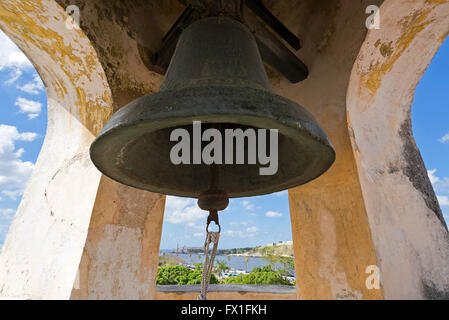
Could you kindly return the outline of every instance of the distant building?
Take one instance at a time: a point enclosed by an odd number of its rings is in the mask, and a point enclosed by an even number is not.
[[[268,247],[279,246],[288,245],[292,245],[293,243],[293,241],[277,241],[279,242],[270,243],[265,246]]]

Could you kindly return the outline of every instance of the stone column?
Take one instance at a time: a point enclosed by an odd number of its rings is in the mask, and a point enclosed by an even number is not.
[[[411,108],[417,84],[440,46],[449,34],[449,1],[427,1],[387,0],[381,8],[381,29],[370,31],[361,49],[353,70],[348,91],[347,104],[350,132],[370,228],[382,274],[385,299],[428,299],[449,298],[449,234],[425,167],[413,137],[411,125]]]
[[[140,191],[120,185],[102,176],[90,161],[88,150],[91,143],[113,112],[112,94],[102,66],[90,41],[80,29],[67,28],[66,23],[68,16],[63,8],[53,0],[31,1],[5,0],[0,3],[0,26],[32,61],[46,86],[48,102],[48,123],[47,134],[33,174],[28,184],[0,255],[0,297],[27,299],[110,298],[153,298],[155,294],[155,275],[157,268],[160,237],[164,205],[164,196]]]
[[[165,204],[165,196],[134,189],[122,185],[104,176],[102,176],[90,222],[89,230],[80,265],[78,282],[75,283],[71,299],[155,299],[156,278],[164,208]]]
[[[369,225],[346,121],[346,93],[353,64],[367,31],[365,24],[365,9],[372,1],[351,2],[343,1],[335,1],[316,11],[312,21],[304,21],[305,17],[294,20],[298,25],[290,25],[293,30],[301,29],[300,34],[307,39],[299,54],[310,69],[310,77],[303,82],[293,85],[281,78],[272,82],[276,92],[299,103],[312,113],[328,134],[336,150],[336,161],[329,171],[316,180],[289,191],[289,199],[295,260],[298,299],[383,299],[382,288],[369,290],[366,285],[366,280],[369,275],[365,273],[367,267],[378,263]]]

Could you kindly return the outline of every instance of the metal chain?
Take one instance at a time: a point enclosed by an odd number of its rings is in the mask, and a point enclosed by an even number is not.
[[[219,177],[218,167],[215,165],[210,166],[210,187],[209,191],[213,193],[206,193],[201,196],[198,201],[200,208],[210,211],[207,219],[206,234],[206,240],[204,246],[205,262],[204,260],[201,284],[201,292],[197,299],[200,300],[207,300],[207,294],[215,258],[218,246],[219,239],[220,237],[221,227],[219,222],[218,209],[227,207],[228,201],[228,197],[226,193],[221,193],[217,188]],[[218,227],[218,232],[210,232],[209,227],[212,220]],[[213,245],[209,258],[209,251],[211,242]],[[225,205],[223,205],[223,201],[226,201]]]
[[[216,232],[211,232],[207,231],[206,240],[204,246],[205,259],[203,267],[201,286],[201,292],[197,299],[198,300],[207,300],[207,293],[209,286],[211,276],[214,263],[215,256],[217,251],[220,234],[220,231]],[[209,247],[212,242],[214,244],[209,257]]]

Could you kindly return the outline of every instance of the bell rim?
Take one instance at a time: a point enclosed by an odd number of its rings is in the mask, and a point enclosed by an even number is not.
[[[274,193],[299,186],[307,183],[319,177],[329,170],[335,161],[336,154],[331,142],[324,131],[310,113],[297,103],[268,91],[250,87],[214,86],[206,86],[157,92],[137,99],[123,107],[114,114],[91,145],[90,150],[90,158],[99,171],[115,181],[135,188],[157,193],[180,197],[199,198],[199,192],[177,191],[145,183],[136,183],[136,179],[132,179],[117,168],[116,163],[117,157],[126,145],[116,142],[133,131],[137,132],[139,128],[146,127],[147,131],[140,131],[140,136],[159,130],[179,127],[192,124],[195,120],[204,123],[232,123],[260,128],[254,124],[266,122],[276,125],[270,129],[278,129],[279,133],[295,140],[295,135],[301,133],[303,137],[309,135],[311,141],[321,146],[327,153],[326,160],[321,161],[323,169],[318,171],[308,180],[299,182],[297,177],[293,177],[281,183],[260,188],[256,191],[238,192],[227,191],[230,198],[236,198],[256,196]],[[251,109],[226,108],[227,114],[218,112],[200,115],[188,115],[188,109],[178,106],[166,106],[155,112],[155,106],[164,101],[173,100],[174,95],[180,97],[181,104],[188,105],[190,100],[200,97],[204,99],[219,100],[224,97],[234,101],[234,106],[239,103],[263,101],[271,107],[271,111],[277,111],[279,115],[283,110],[278,110],[281,106],[291,111],[297,117],[272,117],[267,121],[266,113],[263,117],[256,114],[257,109]],[[115,157],[109,159],[104,154],[105,149]],[[242,92],[247,99],[236,99],[236,97],[242,97]],[[135,136],[133,142],[140,137]],[[218,121],[223,118],[227,121]],[[235,120],[235,116],[240,117]]]

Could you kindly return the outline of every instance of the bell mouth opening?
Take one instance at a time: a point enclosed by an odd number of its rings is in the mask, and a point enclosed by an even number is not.
[[[209,129],[216,128],[221,135],[222,164],[219,164],[219,188],[227,192],[230,198],[247,197],[273,193],[304,184],[320,176],[331,166],[335,159],[335,153],[326,135],[308,112],[294,102],[268,92],[246,88],[208,88],[197,88],[193,96],[191,90],[180,90],[168,92],[161,92],[140,98],[117,112],[91,146],[91,158],[98,169],[116,181],[136,188],[169,195],[196,198],[209,188],[210,172],[210,165],[204,161],[203,152],[213,139],[209,141],[201,141],[204,133]],[[230,146],[226,139],[226,130],[239,129],[243,132],[254,132],[255,138],[251,144],[248,138],[244,138],[243,165],[238,162],[238,145],[234,138],[232,164],[226,162],[226,155],[229,151]],[[188,162],[174,163],[171,154],[174,148],[182,139],[170,139],[175,130],[183,130],[190,139],[188,146],[189,153]],[[271,129],[278,130],[277,149],[273,149],[270,141]],[[201,131],[199,141],[193,130],[196,121],[201,121]],[[195,141],[200,144],[200,163],[195,163]],[[277,167],[274,174],[261,174],[261,170],[273,167]],[[266,140],[259,136],[260,130],[265,131]],[[248,161],[251,157],[256,160],[255,164]],[[265,150],[260,151],[260,146],[264,146]]]
[[[284,185],[294,177],[306,180],[313,179],[306,174],[315,165],[314,160],[309,152],[305,153],[300,151],[306,142],[301,140],[295,141],[281,133],[277,134],[275,145],[270,142],[271,131],[258,127],[237,125],[230,123],[202,123],[201,136],[210,129],[216,129],[221,139],[217,139],[211,142],[198,141],[196,147],[193,140],[197,139],[194,134],[193,124],[180,127],[172,127],[147,133],[132,142],[127,144],[117,162],[118,167],[122,174],[132,179],[136,177],[145,185],[150,185],[159,192],[178,196],[197,197],[209,188],[210,172],[211,161],[217,165],[220,179],[217,187],[227,192],[231,198],[257,195],[275,192],[285,189]],[[183,141],[170,141],[170,137],[175,130],[183,130],[190,139]],[[235,129],[248,134],[244,139],[230,137],[225,131],[236,133]],[[303,154],[299,157],[295,156],[297,151]],[[260,135],[259,131],[263,131],[266,135]],[[187,146],[181,149],[180,144]]]
[[[144,189],[163,194],[185,197],[197,198],[209,188],[211,160],[207,156],[216,157],[215,150],[221,150],[220,160],[216,163],[219,176],[218,188],[227,192],[230,198],[247,197],[272,193],[305,183],[317,177],[317,172],[322,173],[328,168],[315,155],[323,152],[323,145],[311,146],[307,137],[300,137],[292,138],[284,130],[279,130],[276,139],[277,146],[272,144],[272,134],[270,130],[259,127],[229,123],[201,123],[201,137],[210,129],[215,129],[220,133],[221,141],[217,142],[213,139],[214,151],[209,152],[212,141],[199,141],[199,147],[195,147],[193,142],[195,138],[194,127],[193,122],[189,125],[170,127],[148,132],[129,142],[123,147],[116,159],[116,166],[120,177],[118,181],[140,189]],[[189,138],[188,142],[183,144],[188,148],[172,150],[184,140],[171,141],[170,136],[177,130],[184,130]],[[247,134],[243,140],[243,149],[241,145],[242,139],[237,138],[227,139],[226,130],[234,131],[239,130]],[[232,160],[228,154],[232,149]],[[194,162],[200,158],[200,164]],[[178,164],[181,159],[185,160]]]

